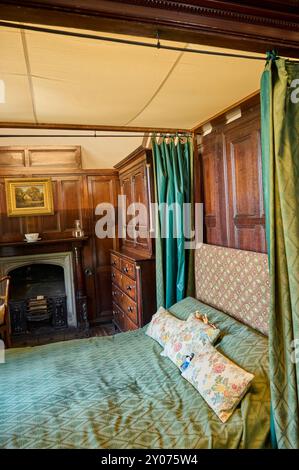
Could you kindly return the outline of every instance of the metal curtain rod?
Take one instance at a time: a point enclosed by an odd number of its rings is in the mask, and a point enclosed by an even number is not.
[[[137,138],[150,137],[154,137],[155,134],[160,137],[191,137],[193,133],[161,133],[157,132],[152,134],[146,134],[142,133],[137,135],[137,134],[120,135],[116,134],[89,135],[83,134],[85,135],[73,134],[74,135],[66,134],[0,134],[0,138],[10,138],[14,137],[31,138],[38,138],[42,137],[47,138],[57,137],[79,138],[92,138],[90,139],[97,138],[130,138],[132,137]]]
[[[36,26],[33,26],[24,24],[12,23],[5,21],[0,21],[0,26],[17,29],[21,29],[31,31],[40,32],[59,35],[80,38],[90,39],[123,44],[147,47],[168,50],[172,51],[193,53],[209,55],[255,60],[261,60],[265,62],[265,57],[254,56],[230,53],[212,51],[208,51],[196,49],[186,49],[182,47],[166,45],[161,44],[159,39],[159,37],[156,44],[139,41],[101,36],[90,34],[60,30]]]

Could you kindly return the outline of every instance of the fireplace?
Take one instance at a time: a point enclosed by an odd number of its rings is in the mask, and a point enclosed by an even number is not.
[[[64,339],[73,334],[81,334],[88,335],[89,328],[84,266],[82,252],[83,247],[88,237],[77,238],[43,239],[34,243],[28,243],[24,241],[20,241],[5,243],[0,243],[0,277],[7,275],[13,276],[13,282],[10,300],[9,316],[13,327],[13,334],[16,344],[39,344],[39,341],[46,342],[56,338]],[[21,303],[18,313],[19,317],[15,318],[17,311],[17,302]]]
[[[12,335],[33,334],[77,327],[76,303],[74,283],[73,260],[72,252],[57,252],[53,253],[0,257],[0,275],[8,275],[12,277],[10,297],[10,316]]]
[[[10,303],[9,301],[11,326],[12,334],[17,334],[37,332],[54,329],[67,328],[68,324],[67,319],[67,310],[66,293],[63,267],[53,264],[32,263],[13,269],[9,273],[11,280]]]

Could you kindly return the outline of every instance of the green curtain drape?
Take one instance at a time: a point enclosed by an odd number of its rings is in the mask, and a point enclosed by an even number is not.
[[[270,55],[267,62],[261,81],[262,162],[263,166],[263,181],[271,291],[269,347],[272,415],[278,448],[299,448],[299,326],[299,104],[296,99],[299,95],[294,87],[299,88],[299,83],[294,81],[299,78],[299,64],[283,60]]]
[[[152,144],[154,159],[155,190],[157,206],[156,215],[156,278],[157,306],[169,307],[187,295],[192,295],[194,288],[194,271],[193,266],[194,250],[185,249],[184,221],[189,219],[191,230],[194,224],[193,203],[193,147],[190,141],[183,142],[179,140],[176,144],[173,138],[164,138],[159,145],[154,137]],[[189,214],[188,208],[184,203],[190,203]]]

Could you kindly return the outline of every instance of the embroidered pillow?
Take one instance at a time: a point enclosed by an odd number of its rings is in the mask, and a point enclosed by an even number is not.
[[[195,355],[188,368],[181,375],[187,380],[198,390],[200,394],[217,415],[224,424],[227,421],[247,391],[254,376],[241,368],[224,356],[211,345],[207,343],[205,347],[195,353]]]
[[[164,307],[160,307],[157,312],[153,316],[151,322],[150,322],[146,331],[146,334],[155,340],[163,347],[165,346],[171,336],[175,333],[179,331],[186,322],[177,318],[173,315],[168,312]]]
[[[160,352],[162,356],[166,356],[174,362],[174,364],[180,368],[186,359],[186,356],[196,352],[197,350],[202,348],[207,343],[214,343],[217,339],[220,333],[220,330],[211,325],[200,320],[197,316],[197,312],[193,314],[191,314],[180,330],[175,332],[166,344],[164,351]]]

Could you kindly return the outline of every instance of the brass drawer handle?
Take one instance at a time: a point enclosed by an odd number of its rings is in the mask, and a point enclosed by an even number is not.
[[[128,308],[128,312],[133,312],[133,308],[131,306],[129,307]]]
[[[115,273],[112,273],[112,278],[115,278]]]
[[[117,264],[115,260],[111,263],[115,266]]]
[[[123,271],[127,273],[129,272],[129,271],[128,267],[124,267],[126,268],[123,268]]]
[[[127,287],[127,291],[128,289],[129,291],[133,289],[132,288],[129,284]]]

